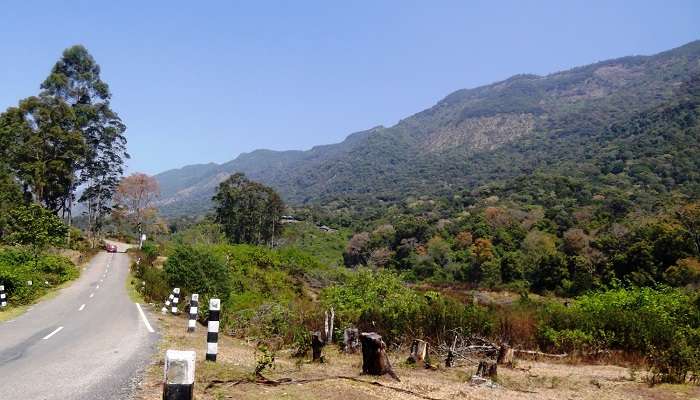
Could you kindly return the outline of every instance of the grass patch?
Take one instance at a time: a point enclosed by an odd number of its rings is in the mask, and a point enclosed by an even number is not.
[[[133,272],[129,271],[126,282],[127,293],[130,299],[134,302],[142,304],[146,302],[141,291],[142,286],[141,284],[142,280],[134,276]]]
[[[4,310],[0,311],[0,322],[7,321],[18,317],[24,313],[30,308],[39,303],[45,301],[55,298],[59,294],[60,290],[72,284],[73,280],[70,280],[50,289],[47,293],[40,297],[36,299],[29,304],[26,304],[15,306],[8,305]]]

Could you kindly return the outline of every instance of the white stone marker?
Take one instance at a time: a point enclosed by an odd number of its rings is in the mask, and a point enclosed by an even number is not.
[[[194,396],[195,363],[196,355],[194,351],[167,350],[165,356],[164,373],[163,400],[192,400]]]

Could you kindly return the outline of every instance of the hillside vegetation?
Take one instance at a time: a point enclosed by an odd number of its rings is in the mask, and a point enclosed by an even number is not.
[[[315,147],[311,150],[279,152],[262,150],[242,155],[229,163],[190,166],[156,175],[162,189],[161,210],[170,215],[201,213],[211,207],[210,199],[218,183],[234,172],[243,172],[250,178],[272,186],[290,203],[296,205],[317,203],[340,209],[348,207],[352,213],[362,212],[364,204],[393,204],[410,195],[449,195],[544,170],[549,173],[552,164],[559,163],[562,168],[554,170],[569,175],[582,159],[603,149],[617,160],[624,162],[607,144],[618,137],[617,125],[631,124],[641,114],[678,98],[679,88],[700,72],[700,42],[696,42],[652,56],[636,56],[610,60],[545,76],[519,75],[498,83],[452,93],[433,107],[407,118],[390,128],[378,127],[351,135],[342,143]],[[633,170],[638,174],[648,166],[643,162]]]

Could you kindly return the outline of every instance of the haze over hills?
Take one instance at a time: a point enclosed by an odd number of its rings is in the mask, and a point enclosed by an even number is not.
[[[681,47],[651,56],[631,56],[601,62],[545,76],[518,75],[503,81],[472,89],[458,90],[428,109],[402,120],[392,127],[377,127],[350,135],[341,143],[314,147],[306,151],[281,151],[259,150],[243,154],[224,164],[198,164],[164,172],[155,176],[161,187],[159,206],[164,214],[172,216],[188,213],[200,213],[210,208],[210,200],[218,183],[234,172],[243,172],[250,178],[272,186],[290,203],[295,205],[317,202],[329,203],[339,199],[358,199],[390,202],[399,200],[409,195],[448,194],[534,173],[546,168],[572,168],[572,174],[580,163],[594,158],[619,136],[633,128],[615,129],[615,126],[636,125],[644,113],[655,113],[697,86],[687,83],[700,74],[700,41],[695,41]],[[596,175],[605,166],[593,163]],[[614,163],[618,158],[597,161]]]

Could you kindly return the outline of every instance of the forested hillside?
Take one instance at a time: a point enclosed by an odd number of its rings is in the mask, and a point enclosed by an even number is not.
[[[674,110],[660,107],[672,107],[695,89],[691,82],[700,71],[700,42],[696,42],[652,56],[637,56],[605,61],[545,76],[519,75],[491,85],[454,92],[433,107],[407,118],[390,128],[378,127],[351,135],[342,143],[315,147],[311,150],[280,152],[261,150],[242,155],[228,163],[190,166],[156,175],[162,190],[160,208],[167,214],[200,213],[211,207],[210,200],[216,186],[233,172],[243,172],[252,179],[272,185],[293,205],[316,203],[339,209],[349,208],[352,213],[361,212],[368,205],[400,202],[407,196],[450,196],[487,185],[492,188],[511,185],[514,179],[536,173],[563,175],[612,188],[622,185],[647,185],[651,191],[662,192],[681,184],[684,191],[693,190],[692,155],[687,140],[697,143],[697,136],[657,138],[658,119],[673,118]],[[663,146],[656,146],[656,140],[663,140]],[[631,156],[644,154],[642,160]],[[640,134],[647,139],[638,141]]]

